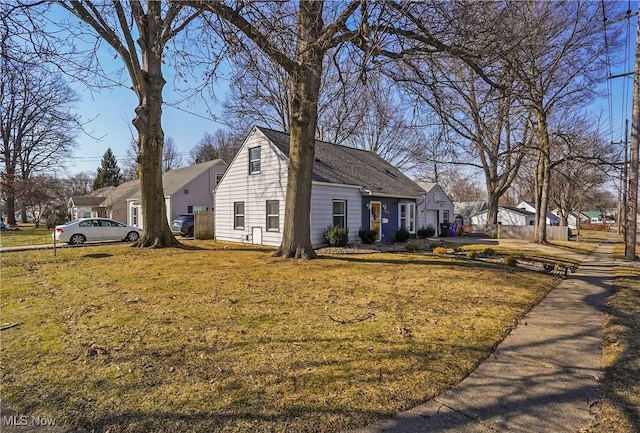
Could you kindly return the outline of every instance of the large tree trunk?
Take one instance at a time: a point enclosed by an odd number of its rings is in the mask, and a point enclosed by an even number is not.
[[[498,221],[498,207],[499,195],[495,194],[493,190],[488,188],[487,191],[487,225],[497,225]]]
[[[139,103],[133,123],[138,132],[138,166],[140,178],[143,232],[139,240],[134,245],[140,247],[171,247],[180,245],[171,232],[167,217],[165,199],[162,180],[162,161],[164,138],[161,121],[162,111],[162,93],[165,82],[162,75],[161,50],[147,49],[143,53],[144,82],[135,89],[139,99]],[[153,20],[149,20],[149,33],[143,41],[152,41],[157,34],[154,30]]]
[[[311,191],[315,146],[315,134],[317,123],[317,109],[321,79],[323,51],[315,43],[319,37],[323,26],[322,16],[323,2],[317,1],[304,1],[299,4],[298,28],[299,36],[296,55],[297,67],[291,78],[293,93],[291,104],[289,164],[283,235],[282,243],[274,255],[291,258],[317,258],[311,243],[310,232]]]
[[[550,179],[551,175],[550,144],[547,128],[546,116],[542,113],[538,111],[537,118],[537,135],[539,147],[535,181],[535,203],[536,207],[535,220],[535,228],[534,241],[538,243],[547,243],[546,224],[546,216],[549,205]]]

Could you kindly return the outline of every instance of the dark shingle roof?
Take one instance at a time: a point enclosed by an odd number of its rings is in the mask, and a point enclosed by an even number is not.
[[[358,186],[367,190],[366,194],[413,198],[422,197],[426,192],[400,171],[373,152],[344,146],[316,140],[315,147],[315,159],[313,171],[313,181]],[[287,156],[289,155],[289,134],[261,127],[257,127],[277,148]]]

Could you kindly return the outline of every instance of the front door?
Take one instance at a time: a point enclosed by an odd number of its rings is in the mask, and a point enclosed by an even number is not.
[[[376,232],[376,240],[381,240],[381,202],[370,202],[370,229]]]
[[[262,227],[252,227],[252,242],[253,244],[262,245]]]

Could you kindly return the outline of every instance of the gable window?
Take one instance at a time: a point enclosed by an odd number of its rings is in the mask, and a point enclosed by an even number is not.
[[[346,228],[347,215],[347,211],[346,200],[333,200],[333,226],[344,228]]]
[[[415,203],[401,203],[399,206],[399,226],[405,228],[409,233],[414,234],[415,232],[415,217],[416,213],[415,208]]]
[[[234,202],[234,229],[244,229],[244,221],[245,217],[244,202]]]
[[[258,145],[258,147],[254,147],[249,149],[249,174],[260,173],[261,167],[261,149]]]
[[[223,173],[216,173],[215,178],[215,185],[217,186],[220,182],[223,176]]]
[[[267,222],[267,231],[279,231],[279,201],[275,200],[276,201],[267,201],[266,203],[267,219],[266,224]]]

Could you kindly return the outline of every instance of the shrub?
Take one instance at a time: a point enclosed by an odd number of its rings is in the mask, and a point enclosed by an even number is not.
[[[483,254],[490,257],[495,255],[496,253],[496,251],[492,248],[488,247],[483,250]]]
[[[331,247],[345,247],[348,243],[348,230],[344,228],[337,226],[331,226],[326,229],[324,234],[325,238]]]
[[[427,228],[423,227],[417,231],[417,236],[422,239],[425,239],[431,237],[435,235],[435,229],[432,225],[428,225]]]
[[[408,240],[410,236],[410,234],[406,228],[402,227],[396,231],[396,233],[395,238],[396,242],[404,242]]]
[[[375,230],[365,229],[360,229],[359,232],[359,236],[363,244],[372,244],[375,242],[376,238],[376,232]]]
[[[442,246],[438,246],[433,248],[433,254],[436,255],[442,255],[447,253],[447,248]]]
[[[405,247],[408,252],[417,252],[420,248],[419,244],[416,242],[408,242]]]
[[[467,251],[466,256],[470,259],[475,260],[478,256],[478,252],[474,250],[470,250],[472,251]]]
[[[507,265],[512,267],[516,267],[517,265],[517,260],[514,256],[508,255],[503,258],[503,262]]]

